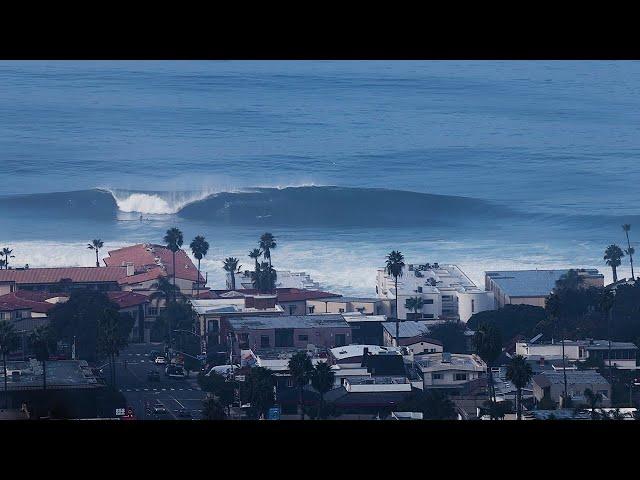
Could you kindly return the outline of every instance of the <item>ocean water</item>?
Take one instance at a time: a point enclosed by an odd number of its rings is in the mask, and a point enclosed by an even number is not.
[[[108,62],[0,62],[0,245],[14,248],[14,266],[91,265],[94,260],[85,243],[96,237],[103,238],[106,250],[141,241],[161,243],[164,231],[174,225],[184,230],[186,240],[204,233],[212,247],[202,264],[212,286],[223,287],[222,258],[233,255],[250,265],[247,254],[263,231],[272,231],[279,243],[272,257],[276,268],[306,271],[329,289],[349,294],[374,295],[375,272],[390,249],[401,249],[408,262],[456,263],[481,285],[484,270],[512,268],[595,267],[612,277],[601,256],[609,243],[625,244],[621,223],[632,223],[632,244],[640,233],[640,62],[423,62],[342,61]],[[618,276],[630,276],[626,258]]]

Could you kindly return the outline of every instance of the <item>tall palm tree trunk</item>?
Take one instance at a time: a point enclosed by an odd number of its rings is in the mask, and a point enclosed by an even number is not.
[[[613,281],[615,284],[618,281],[617,276],[617,267],[614,265],[612,265]]]
[[[96,247],[96,267],[97,267],[101,266],[99,264],[99,251]]]
[[[4,383],[5,403],[5,409],[9,409],[8,390],[7,376],[6,359],[6,355],[7,354],[3,353],[3,361],[4,379]]]
[[[563,408],[566,408],[567,394],[567,383],[566,368],[565,347],[565,340],[564,329],[562,332],[562,360],[563,368],[564,390],[564,397]]]
[[[518,387],[517,392],[517,420],[521,420],[522,410],[522,403],[521,405],[522,399],[522,389]]]
[[[175,303],[176,299],[176,292],[175,288],[176,284],[176,277],[175,258],[175,252],[171,252],[173,253],[173,288],[174,286],[173,293],[173,300]]]
[[[398,294],[397,275],[395,278],[395,305],[396,327],[396,346],[399,346],[399,325],[398,304]]]
[[[198,273],[196,285],[196,296],[200,295],[199,294],[200,275],[201,259],[198,259]]]
[[[628,231],[625,230],[626,238],[627,239],[628,247],[630,262],[632,278],[633,279],[635,280],[635,278],[633,266],[633,258],[631,252],[630,254],[631,248],[628,232]]]
[[[611,334],[612,306],[609,310],[608,315],[608,362],[609,384],[612,385],[612,379],[611,344]]]

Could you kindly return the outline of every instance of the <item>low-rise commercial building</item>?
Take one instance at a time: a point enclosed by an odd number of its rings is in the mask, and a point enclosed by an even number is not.
[[[485,271],[485,289],[493,293],[496,310],[508,304],[522,304],[543,307],[544,309],[546,300],[556,286],[556,282],[564,275],[568,273],[569,269],[554,269],[550,270],[527,270],[505,271]],[[596,269],[576,269],[577,274],[581,277],[583,286],[604,287],[604,276]]]

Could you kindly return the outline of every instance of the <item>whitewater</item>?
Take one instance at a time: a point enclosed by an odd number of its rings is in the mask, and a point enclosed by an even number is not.
[[[400,249],[409,262],[457,263],[481,286],[485,269],[594,267],[612,278],[601,257],[607,244],[626,242],[620,224],[632,223],[631,242],[639,250],[640,154],[640,62],[247,62],[0,62],[0,167],[5,181],[0,182],[0,245],[14,248],[13,264],[35,266],[92,265],[94,256],[85,243],[101,237],[107,250],[138,242],[161,242],[166,229],[177,225],[185,234],[185,245],[196,235],[204,233],[212,247],[202,265],[213,287],[224,286],[223,258],[236,255],[245,264],[261,233],[271,230],[279,241],[273,258],[276,268],[306,272],[328,289],[348,294],[375,295],[375,272],[390,249]],[[630,275],[625,258],[619,276]]]

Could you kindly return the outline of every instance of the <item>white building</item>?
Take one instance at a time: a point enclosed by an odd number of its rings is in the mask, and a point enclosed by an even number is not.
[[[582,340],[574,341],[565,339],[564,348],[566,359],[573,361],[585,361],[589,358],[594,359],[601,359],[605,365],[609,365],[609,342],[606,340]],[[520,342],[516,343],[516,354],[529,358],[549,360],[562,359],[562,342],[557,341],[552,343],[544,343]],[[620,369],[633,370],[637,369],[636,360],[638,348],[635,344],[628,342],[619,342],[611,341],[611,362],[613,366]]]
[[[459,387],[468,382],[484,376],[487,370],[487,365],[480,357],[476,355],[441,353],[422,355],[415,363],[416,366],[420,371],[423,378],[424,388],[446,388]]]
[[[494,302],[493,293],[477,287],[457,265],[444,265],[428,264],[408,264],[405,268],[403,276],[398,278],[398,318],[418,320],[425,319],[441,319],[460,320],[466,323],[472,315],[482,311],[494,309]],[[377,270],[376,291],[378,297],[395,301],[395,283],[394,278],[386,273],[384,267]],[[405,303],[407,299],[416,297],[421,298],[425,304],[417,314],[406,308]],[[395,302],[390,302],[388,315],[394,316]]]

